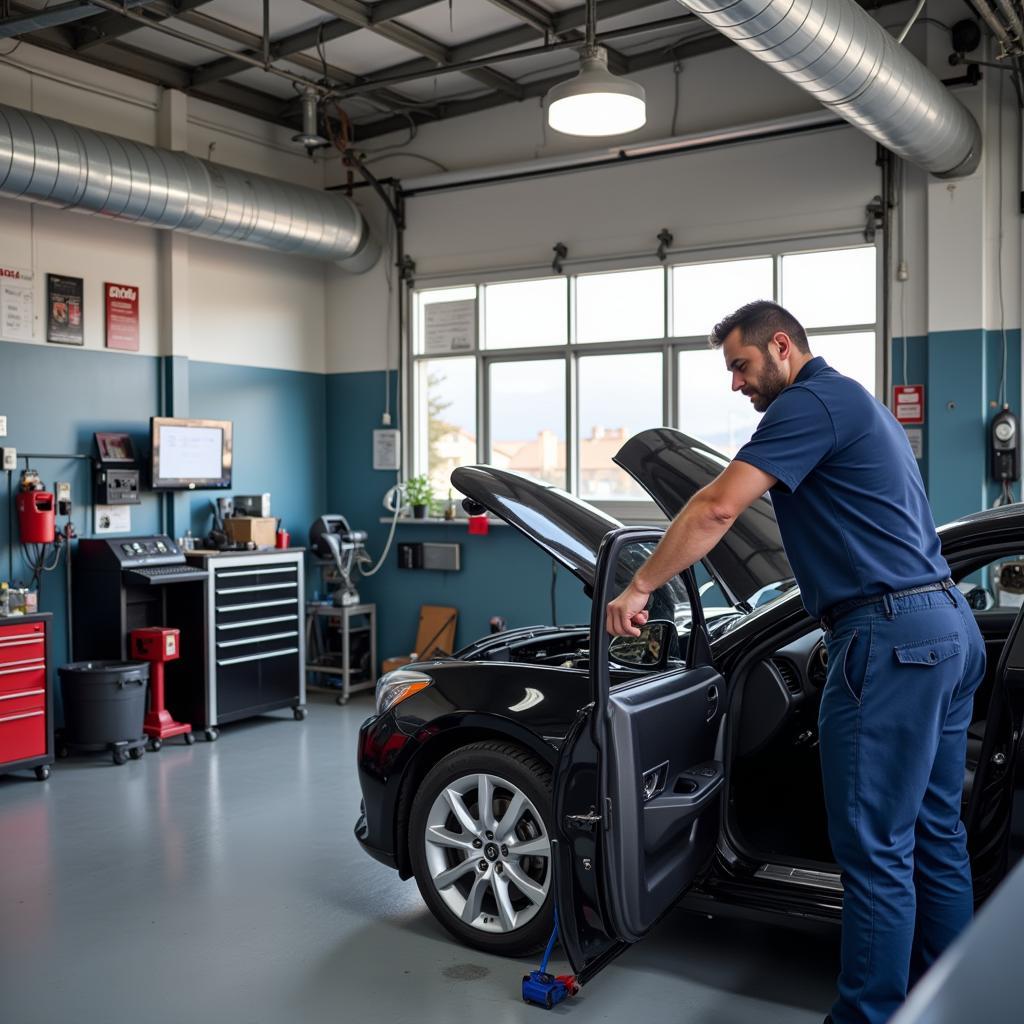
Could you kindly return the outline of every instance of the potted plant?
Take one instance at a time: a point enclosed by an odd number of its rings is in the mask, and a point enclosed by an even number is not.
[[[411,506],[414,518],[425,518],[429,507],[433,499],[433,493],[431,484],[427,475],[421,474],[409,478],[405,484],[406,499]]]

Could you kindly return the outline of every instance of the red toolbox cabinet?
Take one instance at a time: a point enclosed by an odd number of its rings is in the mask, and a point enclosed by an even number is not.
[[[48,673],[48,631],[50,615],[46,613],[0,619],[0,773],[32,768],[40,781],[49,777],[54,758],[52,699]]]

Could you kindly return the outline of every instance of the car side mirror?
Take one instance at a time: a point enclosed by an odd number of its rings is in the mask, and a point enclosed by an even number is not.
[[[677,638],[675,623],[665,620],[651,620],[642,627],[638,637],[626,636],[615,636],[609,643],[609,657],[618,664],[630,667],[640,668],[655,672],[663,670],[668,664],[674,645],[672,641]]]

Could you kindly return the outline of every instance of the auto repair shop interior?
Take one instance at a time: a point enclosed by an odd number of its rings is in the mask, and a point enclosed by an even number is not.
[[[983,632],[988,662],[968,731],[962,807],[977,916],[897,1012],[898,1021],[1020,1020],[1024,826],[1024,507],[1021,490],[1024,6],[1008,0],[0,0],[0,786],[0,1018],[13,1024],[144,1019],[151,1022],[526,1021],[549,1009],[591,1020],[820,1023],[835,999],[844,886],[827,830],[817,720],[828,667],[822,626],[803,609],[768,496],[759,497],[707,558],[657,591],[641,642],[608,638],[602,614],[674,516],[750,438],[760,419],[707,339],[716,322],[750,300],[774,299],[804,324],[812,352],[874,394],[906,432],[951,572]]]

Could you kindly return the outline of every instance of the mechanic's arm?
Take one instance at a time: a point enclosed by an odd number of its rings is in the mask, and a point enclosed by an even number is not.
[[[744,510],[776,483],[776,478],[749,463],[734,460],[716,479],[696,493],[671,523],[652,555],[636,573],[628,587],[607,606],[606,627],[610,634],[638,636],[648,617],[646,609],[650,594],[672,578],[704,557],[718,542]]]

